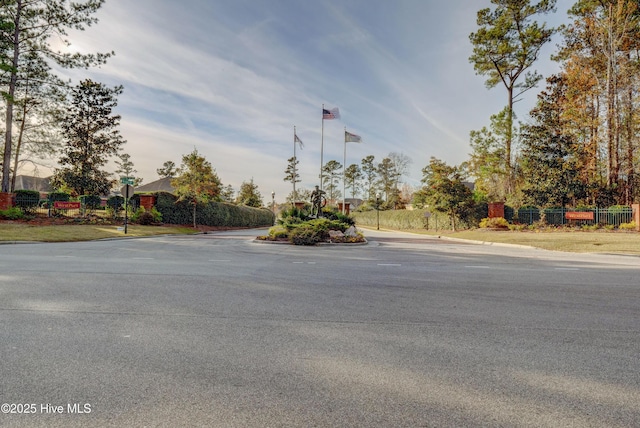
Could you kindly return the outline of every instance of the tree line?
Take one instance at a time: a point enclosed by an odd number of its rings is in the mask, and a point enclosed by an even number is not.
[[[4,100],[3,109],[4,150],[0,163],[2,173],[1,192],[14,191],[17,172],[26,162],[38,166],[42,161],[57,157],[57,165],[51,180],[52,187],[76,196],[89,195],[106,195],[118,184],[112,173],[105,169],[110,159],[114,159],[118,168],[114,174],[130,177],[137,173],[129,155],[123,152],[124,140],[119,130],[121,116],[115,113],[118,97],[124,91],[121,85],[111,87],[87,78],[75,84],[61,79],[53,68],[87,68],[104,64],[115,52],[84,54],[65,52],[65,48],[72,44],[67,38],[68,30],[84,30],[98,21],[95,15],[105,0],[87,0],[80,2],[61,0],[0,0],[0,92]],[[170,160],[157,172],[162,176],[171,176],[177,194],[184,199],[213,200],[226,201],[256,207],[263,206],[262,198],[253,180],[243,182],[237,197],[231,185],[224,186],[208,161],[195,150],[182,158],[180,169]],[[61,41],[63,50],[53,49],[52,40]],[[134,185],[140,185],[143,179],[136,177]]]
[[[342,163],[332,159],[323,165],[323,187],[329,201],[337,201],[343,197],[360,198],[368,202],[382,201],[380,207],[384,209],[397,208],[402,208],[410,202],[413,191],[410,186],[402,184],[402,178],[407,172],[411,162],[409,157],[401,153],[391,152],[379,162],[376,162],[375,156],[369,155],[362,159],[360,164],[352,164],[343,169]],[[300,179],[298,164],[299,160],[294,157],[290,157],[285,171],[284,182],[299,183]],[[287,197],[287,201],[308,201],[311,191],[307,189],[296,189],[296,195],[292,191]],[[347,194],[343,195],[343,187]]]
[[[640,2],[636,0],[579,0],[568,10],[568,23],[557,28],[548,28],[535,19],[555,10],[555,0],[538,1],[492,0],[493,7],[478,11],[478,30],[470,35],[473,51],[470,61],[478,74],[486,76],[486,85],[490,88],[501,84],[507,89],[507,104],[504,110],[490,117],[490,126],[471,132],[471,158],[460,167],[474,179],[478,193],[489,201],[504,201],[514,206],[533,205],[545,207],[586,205],[603,207],[619,204],[631,204],[640,198],[638,149],[640,125]],[[548,43],[554,33],[562,38],[553,59],[559,63],[561,71],[548,77],[527,120],[518,123],[512,106],[523,93],[535,87],[544,78],[532,69],[543,45]]]

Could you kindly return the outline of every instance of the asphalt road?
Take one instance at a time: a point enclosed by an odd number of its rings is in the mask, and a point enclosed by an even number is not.
[[[58,244],[0,245],[0,398],[2,427],[183,426],[240,427],[464,427],[468,426],[541,427],[640,427],[640,258],[604,255],[577,255],[522,248],[470,244],[402,234],[368,231],[369,245],[304,247],[255,243],[251,239],[260,232],[248,231],[200,235]]]

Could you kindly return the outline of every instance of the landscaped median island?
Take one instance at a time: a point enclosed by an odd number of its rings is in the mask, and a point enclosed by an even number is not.
[[[260,241],[291,243],[295,245],[314,245],[324,243],[362,243],[366,242],[364,235],[356,230],[354,220],[350,217],[339,212],[328,210],[323,212],[324,218],[310,218],[307,211],[297,208],[292,208],[282,212],[277,225],[270,228],[268,235],[256,237]]]

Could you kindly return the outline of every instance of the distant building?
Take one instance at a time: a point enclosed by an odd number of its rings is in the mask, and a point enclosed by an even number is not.
[[[15,186],[14,190],[35,190],[41,193],[48,193],[53,190],[51,186],[50,181],[51,177],[44,178],[22,175],[18,175],[16,178]]]
[[[135,193],[144,193],[163,192],[174,193],[175,189],[171,184],[171,180],[174,178],[166,177],[168,178],[163,178],[155,181],[135,188]]]

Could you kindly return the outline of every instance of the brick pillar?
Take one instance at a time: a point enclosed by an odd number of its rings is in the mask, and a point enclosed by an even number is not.
[[[14,194],[12,193],[0,193],[0,210],[6,210],[14,206]]]
[[[640,204],[634,204],[632,205],[633,213],[633,221],[635,222],[637,231],[640,232]]]
[[[150,211],[155,205],[155,195],[140,195],[140,206],[144,207],[145,211]]]
[[[351,214],[350,213],[350,203],[346,203],[344,209],[344,213],[347,215]],[[338,208],[339,212],[342,212],[343,208],[343,203],[341,202],[338,203]]]
[[[496,202],[494,203],[489,203],[488,206],[488,217],[491,218],[504,218],[504,202]]]

